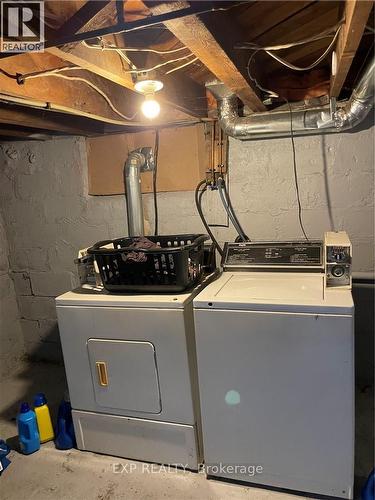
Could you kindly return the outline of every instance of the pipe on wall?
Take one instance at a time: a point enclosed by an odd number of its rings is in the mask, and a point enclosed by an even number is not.
[[[152,148],[148,147],[143,147],[130,152],[124,166],[124,179],[126,194],[127,215],[128,225],[128,232],[129,236],[144,236],[144,222],[142,198],[141,183],[141,172],[153,170],[154,166],[154,161]]]
[[[348,101],[337,105],[338,109],[332,112],[328,106],[296,109],[292,110],[293,126],[293,132],[295,136],[328,133],[334,133],[350,129],[361,123],[373,107],[374,97],[374,83],[375,59],[373,59],[366,68]],[[220,82],[207,83],[207,87],[217,100],[219,123],[224,132],[231,137],[244,140],[289,136],[291,132],[291,117],[290,110],[256,113],[243,117],[239,117],[238,110],[237,97]]]

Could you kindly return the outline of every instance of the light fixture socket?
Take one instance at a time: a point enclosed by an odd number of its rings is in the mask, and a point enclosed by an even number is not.
[[[150,75],[145,72],[137,75],[137,79],[134,85],[134,88],[136,91],[145,95],[152,94],[159,91],[163,88],[163,83],[159,80],[151,78],[150,79]]]

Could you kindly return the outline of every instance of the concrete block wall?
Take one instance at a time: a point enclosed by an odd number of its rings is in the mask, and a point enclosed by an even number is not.
[[[9,262],[8,245],[6,233],[2,215],[0,214],[0,377],[2,378],[7,376],[14,372],[14,371],[21,362],[25,352],[19,313],[14,285],[12,280]]]
[[[18,300],[23,336],[27,354],[34,359],[61,361],[61,352],[57,324],[54,297],[71,289],[78,285],[74,262],[79,249],[86,247],[99,240],[127,233],[125,203],[122,197],[97,198],[87,196],[87,170],[84,138],[70,138],[45,142],[18,142],[0,145],[0,205],[3,209],[9,242],[9,260]]]
[[[43,357],[58,359],[59,349],[54,302],[54,296],[70,289],[76,282],[74,260],[79,250],[103,239],[119,237],[127,234],[125,201],[123,196],[90,197],[87,193],[87,162],[84,138],[58,138],[44,142],[18,142],[3,144],[0,148],[0,200],[9,239],[9,258],[19,303],[24,336],[28,352]],[[346,229],[352,239],[354,250],[354,271],[368,272],[374,269],[373,243],[374,239],[374,127],[357,132],[296,138],[297,169],[299,178],[304,221],[307,233],[312,238],[321,238],[324,231]],[[252,239],[279,239],[300,238],[290,139],[282,139],[242,142],[230,139],[229,155],[230,189],[234,207],[245,230]],[[194,192],[158,193],[160,233],[204,232],[194,205]],[[225,215],[222,210],[217,192],[206,194],[205,212],[210,223],[225,222]],[[144,195],[146,227],[153,228],[153,208],[152,195]],[[223,242],[236,237],[233,228],[216,230],[217,238]]]

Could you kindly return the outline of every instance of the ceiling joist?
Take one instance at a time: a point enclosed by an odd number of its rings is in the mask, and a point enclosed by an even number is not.
[[[3,124],[28,128],[31,130],[38,130],[62,133],[73,135],[96,135],[104,130],[104,124],[99,122],[89,120],[84,118],[74,117],[74,124],[72,124],[72,118],[68,115],[61,115],[57,113],[52,113],[47,110],[40,110],[25,108],[15,105],[8,105],[4,104],[0,106],[0,124]]]
[[[336,74],[331,79],[330,95],[334,97],[338,97],[346,78],[365,29],[370,13],[374,5],[373,0],[346,0],[344,12],[345,22],[340,32],[336,49],[337,65]]]
[[[73,35],[81,31],[92,22],[95,22],[96,26],[100,25],[99,17],[107,22],[113,11],[113,6],[110,0],[98,0],[94,1],[88,1],[67,20],[58,30],[54,32],[54,38],[59,38],[68,35]]]
[[[371,41],[364,31],[367,23],[373,27],[369,14],[375,3],[371,0],[323,1],[305,0],[257,2],[211,2],[118,0],[74,1],[70,2],[47,0],[45,6],[47,39],[44,53],[0,53],[0,100],[13,105],[0,104],[0,124],[4,133],[19,128],[22,136],[34,129],[42,133],[61,134],[70,133],[90,135],[160,126],[169,126],[193,117],[207,118],[207,98],[204,84],[214,78],[220,79],[251,111],[262,111],[266,109],[246,70],[251,50],[234,48],[241,42],[251,42],[263,47],[300,41],[334,27],[344,19],[336,44],[337,68],[336,75],[330,78],[330,55],[311,71],[296,73],[261,53],[252,59],[252,71],[262,84],[286,96],[292,102],[308,98],[332,95],[338,97],[343,86],[348,90],[352,89],[355,70],[363,66],[363,59],[369,54]],[[155,75],[163,81],[165,87],[157,95],[162,104],[160,119],[145,123],[139,110],[143,97],[134,91],[134,69],[140,70],[158,66]],[[323,52],[330,41],[329,37],[287,49],[280,54],[289,62],[308,67]],[[13,75],[44,72],[69,65],[78,67],[55,76],[38,76],[18,84]],[[100,37],[111,50],[88,47],[83,40],[93,43]],[[170,59],[178,59],[179,55],[169,55],[182,47],[190,59],[170,63]],[[137,47],[136,51],[126,53],[126,47]],[[86,80],[69,80],[70,76]],[[130,119],[121,117],[113,108]],[[169,66],[159,67],[160,62]]]
[[[169,20],[163,22],[170,32],[184,44],[206,67],[213,75],[220,80],[230,89],[253,111],[262,111],[266,109],[261,100],[245,78],[211,32],[197,15],[191,15],[191,16]],[[153,2],[144,2],[156,16],[188,8],[189,2],[181,2],[165,3],[154,5]]]
[[[17,100],[39,103],[40,107],[47,109],[79,115],[110,123],[120,123],[126,121],[110,109],[105,99],[101,96],[87,84],[83,82],[71,81],[55,77],[45,77],[27,80],[21,86],[14,80],[0,73],[0,91],[2,95],[9,95],[13,101]],[[76,75],[84,78],[90,83],[96,86],[109,97],[114,106],[123,114],[127,116],[134,115],[139,106],[139,98],[128,90],[96,75],[80,70]],[[24,54],[16,55],[17,66],[17,73],[24,74],[45,71],[49,69],[64,66],[64,62],[52,55],[47,53]],[[1,68],[9,73],[13,73],[15,66],[13,58],[2,60]]]
[[[124,68],[124,61],[116,51],[99,51],[85,46],[80,42],[57,47],[52,47],[46,50],[53,55],[96,74],[128,89],[134,91],[134,83],[128,67]],[[166,78],[164,82],[165,90],[160,93],[160,100],[166,104],[194,117],[202,117],[207,116],[207,108],[201,103],[205,96],[205,88],[184,75],[174,75],[173,80]],[[108,23],[108,19],[117,17],[115,2],[97,2],[106,5],[84,24],[79,26],[79,32],[84,32],[89,30],[102,28],[103,23]],[[75,16],[80,19],[87,19],[86,3]],[[70,29],[70,20],[64,24]],[[83,10],[82,16],[77,15]],[[78,22],[75,22],[74,27],[78,26]],[[193,104],[199,102],[199,106]]]

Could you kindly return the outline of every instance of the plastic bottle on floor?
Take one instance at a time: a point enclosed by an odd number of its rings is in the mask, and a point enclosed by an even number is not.
[[[34,399],[34,410],[36,415],[39,432],[40,440],[41,443],[44,443],[54,439],[54,433],[50,413],[45,395],[42,393],[37,393]]]
[[[37,423],[35,412],[31,410],[27,402],[22,402],[19,413],[17,417],[17,424],[19,437],[20,449],[23,454],[30,454],[40,449],[40,440]]]
[[[55,444],[56,448],[64,450],[72,448],[76,446],[76,443],[72,417],[71,405],[69,399],[69,397],[66,393],[59,407],[56,431],[56,435]]]

